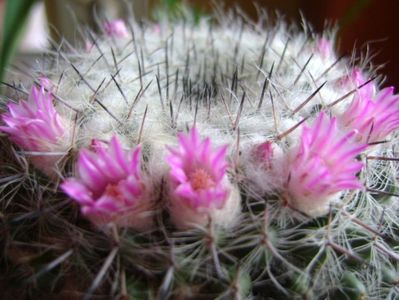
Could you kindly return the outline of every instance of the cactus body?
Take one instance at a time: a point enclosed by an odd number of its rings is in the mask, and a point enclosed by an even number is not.
[[[115,35],[109,29],[106,36],[86,37],[91,47],[53,51],[47,58],[50,62],[48,69],[39,68],[34,71],[34,79],[46,97],[52,97],[57,120],[65,120],[62,135],[49,138],[39,147],[31,149],[18,142],[18,132],[7,129],[13,126],[31,127],[32,121],[24,119],[15,125],[12,117],[18,114],[17,103],[10,106],[8,98],[1,99],[4,109],[1,142],[0,188],[1,262],[0,286],[6,286],[6,297],[17,294],[23,297],[91,297],[152,299],[398,299],[399,222],[397,137],[399,97],[390,89],[379,89],[377,80],[365,62],[338,57],[333,48],[333,35],[318,36],[288,26],[283,22],[268,24],[266,15],[254,24],[233,13],[214,20],[202,20],[198,23],[161,21],[157,24],[137,24],[131,21]],[[9,93],[12,99],[27,99],[24,87],[16,87]],[[34,108],[34,122],[43,122],[40,110]],[[47,144],[53,140],[57,146],[62,141],[62,153]],[[21,291],[15,288],[22,282],[27,288]],[[44,74],[52,83],[40,81]]]

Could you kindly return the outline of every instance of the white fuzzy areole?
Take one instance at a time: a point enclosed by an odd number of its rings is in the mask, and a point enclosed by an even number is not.
[[[124,212],[119,216],[115,218],[114,222],[118,227],[122,227],[129,228],[142,232],[149,231],[155,227],[155,217],[156,209],[155,202],[156,198],[151,195],[146,197],[141,198],[135,207],[133,207],[131,211]]]
[[[342,191],[334,194],[326,196],[320,198],[316,197],[296,197],[289,194],[286,200],[289,204],[291,208],[293,208],[301,212],[310,217],[319,217],[325,215],[329,212],[331,205],[338,203],[342,196]]]
[[[223,207],[219,209],[211,208],[206,211],[200,211],[193,209],[185,204],[183,199],[171,196],[169,191],[169,203],[168,207],[170,216],[173,224],[179,229],[187,229],[206,226],[210,221],[216,226],[223,229],[231,229],[239,222],[241,210],[241,196],[238,188],[227,182],[225,184],[229,186],[230,190],[230,194]]]
[[[285,176],[286,174],[284,167],[284,153],[281,147],[275,143],[272,143],[272,156],[269,162],[259,161],[254,155],[253,151],[257,144],[252,144],[243,150],[242,160],[246,163],[242,165],[245,188],[252,197],[260,197],[277,193],[283,189]]]

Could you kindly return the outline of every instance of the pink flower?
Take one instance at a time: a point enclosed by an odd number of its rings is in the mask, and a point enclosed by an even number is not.
[[[40,88],[33,85],[27,101],[21,100],[18,104],[12,103],[7,105],[9,111],[2,115],[2,119],[6,126],[0,126],[0,131],[7,133],[12,141],[24,150],[34,152],[65,152],[69,146],[69,133],[67,129],[66,123],[58,114],[54,107],[53,100],[52,91],[46,92],[42,85]],[[36,156],[31,160],[35,165],[47,174],[51,174],[55,162],[61,157],[58,155],[43,155],[41,156]],[[42,84],[48,88],[48,79],[41,79]]]
[[[51,93],[45,92],[43,87],[40,88],[33,86],[27,101],[21,101],[17,104],[11,103],[7,105],[9,112],[2,115],[2,119],[7,126],[0,126],[0,130],[9,134],[11,140],[25,150],[32,151],[49,151],[57,147],[61,137],[64,135],[64,127],[59,116],[54,107]]]
[[[342,115],[339,116],[339,120],[342,126],[350,129],[354,129],[358,131],[357,140],[363,143],[370,143],[384,140],[389,134],[399,127],[399,95],[393,95],[394,90],[393,87],[389,87],[382,90],[375,96],[371,97],[372,94],[367,89],[354,98],[352,102]]]
[[[98,225],[103,225],[113,221],[120,226],[130,227],[141,230],[148,229],[152,224],[152,218],[148,212],[153,204],[149,196],[149,187],[145,184],[145,180],[140,167],[141,149],[138,145],[134,150],[128,151],[123,150],[118,138],[114,136],[111,140],[108,147],[98,141],[94,141],[93,145],[94,151],[90,151],[86,149],[80,151],[77,167],[79,175],[79,178],[70,178],[64,181],[61,186],[65,193],[81,205],[81,212],[94,223]]]
[[[376,88],[373,82],[369,82],[369,83],[363,86],[367,81],[364,76],[362,72],[359,68],[354,68],[349,74],[343,77],[339,78],[337,84],[339,88],[345,88],[349,90],[352,90],[361,86],[356,92],[353,98],[365,98],[370,99],[375,96]]]
[[[174,195],[181,199],[184,204],[196,210],[203,210],[223,207],[229,193],[223,183],[226,178],[227,163],[225,158],[226,154],[227,146],[222,147],[212,152],[210,139],[200,140],[198,131],[193,127],[188,135],[182,134],[179,135],[179,149],[168,149],[171,153],[167,160],[171,168],[170,175],[174,188]]]
[[[365,149],[366,145],[355,142],[355,130],[348,133],[340,132],[338,127],[336,118],[329,118],[325,113],[321,112],[312,127],[308,127],[304,124],[299,146],[291,150],[288,161],[287,169],[289,173],[287,186],[288,198],[288,204],[310,216],[318,216],[324,214],[328,211],[329,205],[344,190],[361,188],[362,185],[355,175],[362,169],[363,164],[355,158]]]
[[[226,156],[227,146],[223,146],[213,151],[209,137],[201,141],[198,131],[193,127],[188,134],[179,134],[179,145],[177,149],[169,148],[170,154],[167,158],[170,168],[170,178],[171,214],[175,224],[179,227],[190,227],[190,224],[204,224],[208,221],[207,217],[213,214],[217,210],[222,210],[227,207],[226,203],[230,200],[230,196],[232,187],[227,178],[226,170],[227,168]],[[224,221],[221,220],[215,220],[216,223]]]
[[[117,20],[108,21],[104,23],[104,29],[107,35],[111,37],[121,38],[125,38],[129,37],[129,32],[124,21],[121,19],[115,19]]]

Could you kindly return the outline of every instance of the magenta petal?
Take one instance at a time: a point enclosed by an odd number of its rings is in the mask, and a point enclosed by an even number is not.
[[[210,148],[211,144],[210,138],[206,138],[203,143],[201,151],[199,157],[201,161],[206,161],[211,150]]]
[[[92,194],[88,188],[77,180],[75,179],[68,179],[61,184],[61,189],[72,198],[78,202],[82,205],[92,205],[94,202],[92,198],[91,199]]]
[[[177,187],[175,191],[176,195],[180,196],[184,198],[196,198],[196,194],[192,188],[190,184],[191,183],[186,182],[186,183],[181,184]]]
[[[141,150],[141,146],[137,146],[135,150],[132,152],[131,159],[130,168],[130,172],[134,174],[138,174],[140,171],[140,166]]]
[[[11,134],[14,134],[17,130],[15,128],[4,126],[0,126],[0,131]]]
[[[222,166],[224,168],[226,164],[225,162],[225,158],[228,146],[226,145],[224,146],[223,146],[219,149],[216,151],[215,155],[212,160],[211,165],[214,168]]]
[[[13,103],[8,104],[7,106],[10,114],[10,118],[17,118],[21,116],[25,116],[27,117],[34,118],[35,116],[35,112],[28,107],[24,102],[23,102],[18,105]]]
[[[100,170],[96,166],[96,165],[92,163],[90,157],[89,159],[90,154],[83,150],[80,155],[78,164],[79,170],[79,174],[85,184],[93,191],[97,194],[102,192],[102,190],[105,186],[106,182],[104,177]]]
[[[192,159],[192,157],[193,153],[197,146],[196,144],[192,144],[191,142],[185,135],[181,134],[179,136],[179,143],[183,150],[187,155],[187,159]]]
[[[119,140],[115,137],[117,136],[113,136],[110,143],[110,154],[115,158],[117,163],[119,163],[119,165],[125,172],[129,172],[129,167],[127,163],[126,165],[126,155],[123,150]]]
[[[187,182],[187,177],[183,169],[175,168],[170,171],[171,176],[177,181],[181,183]]]
[[[341,190],[348,189],[359,189],[363,187],[363,185],[359,182],[355,182],[352,180],[347,180],[349,181],[339,183],[339,186]]]
[[[115,163],[115,160],[111,154],[109,154],[107,150],[101,146],[96,146],[96,148],[97,156],[101,157],[101,160],[97,160],[97,165],[102,169],[102,173],[109,179],[107,180],[114,180],[120,178],[126,177],[126,173],[119,164]]]
[[[126,192],[126,200],[128,200],[130,202],[135,199],[141,196],[141,195],[143,191],[143,187],[141,182],[137,181],[135,177],[131,176],[129,176],[123,184],[122,186]]]
[[[311,130],[308,128],[304,128],[304,132],[308,132],[312,134],[311,136],[312,136],[311,140],[309,142],[312,144],[318,139],[321,129],[324,117],[325,117],[325,113],[324,112],[320,112],[320,116],[317,119],[314,126],[313,130]]]
[[[107,195],[103,195],[103,196],[96,200],[95,205],[96,208],[103,211],[107,213],[112,213],[120,211],[123,206],[123,203],[119,203],[121,202],[117,199],[111,196]]]

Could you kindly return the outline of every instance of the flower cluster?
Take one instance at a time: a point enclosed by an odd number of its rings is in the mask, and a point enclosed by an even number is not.
[[[325,214],[333,202],[338,202],[344,191],[363,188],[358,176],[363,167],[360,154],[373,144],[384,139],[399,127],[399,96],[393,94],[393,88],[386,88],[376,93],[375,84],[367,82],[359,70],[355,69],[346,77],[341,79],[340,84],[360,87],[354,95],[351,103],[331,118],[324,112],[320,112],[312,125],[302,124],[302,133],[296,142],[289,144],[286,150],[269,141],[256,145],[244,155],[252,157],[248,162],[252,166],[244,167],[244,172],[254,172],[254,176],[248,174],[245,178],[265,194],[279,189],[288,206],[313,217]],[[81,206],[82,213],[98,226],[112,222],[120,226],[126,226],[145,231],[153,226],[153,217],[157,190],[151,177],[140,169],[141,151],[140,146],[130,150],[123,149],[120,140],[115,136],[107,143],[94,140],[91,149],[81,149],[77,163],[77,176],[65,180],[61,186],[64,191]],[[166,180],[165,202],[172,221],[178,229],[206,225],[210,220],[220,226],[229,226],[237,220],[240,210],[240,193],[228,178],[227,145],[214,148],[209,137],[202,139],[195,126],[187,134],[179,133],[177,146],[168,148],[166,160],[169,170]],[[8,111],[1,116],[5,125],[0,126],[0,131],[8,134],[10,139],[25,151],[40,154],[31,159],[32,163],[47,174],[52,175],[56,161],[60,159],[59,152],[68,151],[71,136],[70,128],[57,112],[53,103],[55,90],[48,79],[42,78],[40,87],[32,86],[28,100],[8,104]],[[267,189],[261,185],[271,185]]]
[[[61,187],[68,195],[81,205],[82,213],[90,219],[94,224],[101,225],[113,222],[121,226],[127,226],[138,229],[147,229],[151,227],[152,223],[152,218],[150,212],[153,203],[149,197],[149,188],[146,184],[145,178],[142,174],[140,165],[141,153],[141,149],[139,146],[130,151],[124,151],[118,138],[114,136],[111,140],[108,146],[98,141],[93,141],[93,152],[86,149],[81,150],[77,164],[79,177],[66,179]]]
[[[362,188],[362,184],[357,177],[363,165],[358,156],[374,143],[384,140],[390,134],[399,127],[399,95],[394,95],[392,87],[386,88],[377,93],[374,83],[367,81],[360,70],[355,68],[346,76],[339,80],[338,85],[349,89],[358,88],[353,97],[352,102],[334,117],[330,118],[323,112],[319,113],[313,125],[309,127],[305,123],[302,127],[302,133],[297,143],[290,146],[286,153],[279,154],[277,159],[270,141],[255,146],[252,150],[252,155],[257,164],[267,168],[261,169],[265,177],[287,177],[287,181],[281,181],[279,188],[286,196],[286,203],[291,207],[313,217],[322,215],[326,213],[331,203],[338,201],[344,191]],[[320,48],[324,50],[326,41],[320,40]],[[259,181],[255,181],[257,186],[262,185]],[[263,182],[270,182],[266,178]],[[262,191],[267,189],[262,187]]]
[[[142,173],[140,166],[141,149],[139,146],[129,151],[123,150],[117,137],[113,137],[108,147],[99,141],[94,141],[92,151],[85,149],[81,150],[77,164],[79,177],[66,179],[61,187],[69,196],[81,205],[82,213],[97,225],[102,225],[112,222],[120,226],[133,228],[139,230],[149,229],[153,224],[154,201],[155,197],[146,175]],[[214,218],[216,223],[222,225],[234,218],[239,210],[239,196],[232,200],[230,196],[232,188],[227,178],[226,172],[227,164],[225,158],[227,147],[225,146],[212,152],[210,138],[201,141],[197,129],[192,129],[188,136],[181,134],[179,138],[179,149],[170,148],[170,155],[167,159],[171,169],[169,181],[170,195],[170,213],[175,225],[182,228],[187,228],[198,225],[205,225],[209,217]],[[216,213],[227,209],[236,213],[225,215]],[[225,203],[235,201],[235,203]]]
[[[154,197],[149,181],[142,173],[140,165],[141,147],[128,151],[123,149],[119,140],[115,135],[107,145],[94,139],[91,150],[80,149],[77,165],[78,176],[66,179],[61,186],[65,193],[80,204],[82,213],[95,224],[102,225],[113,222],[120,226],[126,226],[141,230],[149,229],[153,225]],[[226,145],[213,151],[210,139],[201,140],[198,132],[194,127],[188,135],[179,134],[179,148],[169,148],[170,154],[167,159],[170,167],[169,183],[171,216],[177,227],[189,227],[208,222],[210,216],[218,224],[230,223],[239,210],[239,196],[227,178]],[[33,86],[28,101],[8,105],[9,112],[2,115],[3,120],[7,126],[1,126],[0,130],[9,134],[10,139],[25,150],[45,152],[65,150],[67,147],[65,143],[66,129],[53,104],[53,90],[45,80],[46,88]],[[48,171],[48,162],[44,158],[34,161],[38,168]],[[218,214],[217,211],[225,211],[226,209],[235,212],[231,214]]]

